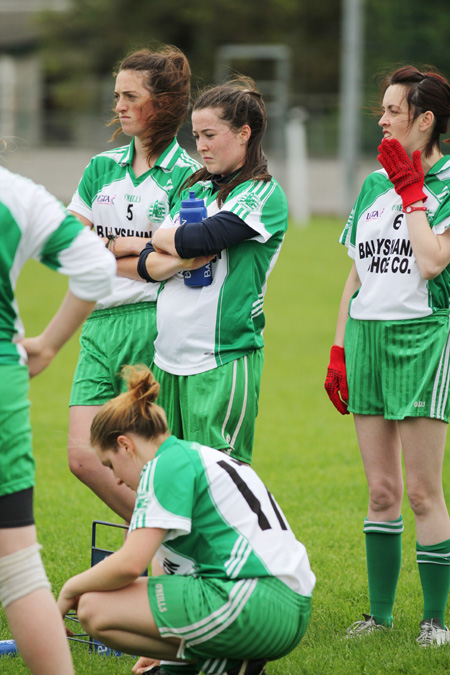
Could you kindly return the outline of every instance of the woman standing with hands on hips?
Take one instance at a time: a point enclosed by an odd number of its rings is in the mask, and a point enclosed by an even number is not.
[[[263,361],[264,297],[268,277],[277,259],[287,227],[288,207],[283,190],[269,172],[261,144],[266,125],[266,115],[263,101],[249,78],[206,89],[194,103],[192,118],[193,136],[205,166],[186,181],[180,200],[187,198],[189,191],[205,202],[208,216],[198,223],[180,223],[180,203],[176,206],[141,254],[137,271],[149,282],[166,280],[158,297],[157,310],[158,337],[155,343],[155,374],[161,386],[160,403],[167,413],[170,426],[178,437],[197,441],[226,452],[237,459],[250,464]],[[211,284],[195,288],[187,284],[183,272],[189,259],[200,260],[203,255],[205,263],[211,260]]]
[[[98,238],[65,210],[60,202],[42,187],[0,166],[0,234],[2,245],[0,268],[0,599],[16,645],[32,675],[73,675],[73,667],[65,632],[41,558],[34,515],[35,463],[32,450],[32,432],[30,424],[29,380],[47,368],[57,353],[92,311],[98,298],[111,291],[116,267],[114,257],[105,250]],[[24,330],[15,296],[16,283],[23,266],[31,258],[68,277],[69,289],[57,312],[39,336],[24,338]]]
[[[378,158],[383,168],[371,174],[365,181],[340,240],[354,261],[342,296],[335,339],[325,385],[332,402],[343,415],[352,412],[369,489],[369,511],[364,523],[371,612],[348,628],[349,637],[393,626],[393,608],[401,561],[403,479],[401,457],[402,449],[408,498],[415,517],[417,559],[424,600],[423,615],[417,640],[422,647],[450,642],[450,631],[445,625],[445,612],[450,584],[450,523],[442,486],[442,469],[450,405],[449,389],[450,205],[450,158],[443,156],[439,146],[440,135],[446,132],[450,113],[450,87],[446,79],[435,72],[421,72],[410,65],[394,71],[383,84],[383,111],[379,124],[384,132]]]
[[[100,299],[93,314],[82,329],[80,354],[71,392],[68,453],[71,471],[120,516],[129,521],[134,506],[135,494],[124,485],[118,486],[101,464],[89,445],[90,424],[99,407],[120,392],[120,369],[126,363],[152,363],[156,330],[156,301],[159,285],[126,278],[128,268],[136,268],[139,253],[146,238],[150,238],[177,200],[180,186],[199,166],[177,143],[176,134],[186,118],[190,103],[190,67],[184,54],[175,47],[167,46],[157,50],[142,49],[127,56],[119,65],[114,88],[116,118],[112,122],[120,125],[113,135],[113,140],[121,132],[132,138],[130,144],[96,155],[85,170],[69,208],[86,225],[93,228],[117,258],[118,273],[112,293]]]

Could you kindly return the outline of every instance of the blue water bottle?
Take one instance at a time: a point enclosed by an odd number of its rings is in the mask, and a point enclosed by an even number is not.
[[[11,639],[6,640],[0,640],[0,656],[6,655],[11,656],[17,656],[18,652],[15,641]]]
[[[189,223],[198,223],[207,217],[207,210],[204,203],[204,199],[196,198],[194,191],[190,191],[188,198],[183,200],[181,204],[180,217],[180,224]],[[211,261],[198,269],[183,272],[185,285],[193,287],[201,287],[211,284],[212,278],[212,272]]]

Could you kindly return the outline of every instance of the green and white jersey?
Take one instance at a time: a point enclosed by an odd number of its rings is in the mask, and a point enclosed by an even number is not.
[[[15,343],[25,335],[14,295],[17,279],[23,266],[28,259],[32,258],[69,277],[69,287],[74,295],[84,300],[93,301],[111,291],[116,266],[114,258],[97,237],[66,211],[61,203],[39,185],[0,166],[0,235],[2,244],[0,255],[0,362],[26,361],[25,351]]]
[[[140,528],[162,528],[168,531],[156,557],[167,573],[234,580],[275,576],[295,592],[305,596],[311,596],[315,581],[304,545],[296,539],[276,501],[254,471],[247,465],[239,463],[221,452],[199,444],[179,440],[171,435],[160,447],[154,459],[146,464],[142,471],[130,531]]]
[[[111,234],[122,236],[135,236],[142,237],[142,249],[164,220],[178,199],[179,188],[190,175],[201,166],[183,150],[175,138],[160,156],[153,167],[137,178],[132,167],[134,152],[134,138],[130,144],[104,152],[94,157],[86,168],[68,209],[83,216],[93,223],[95,232],[101,237]],[[116,277],[112,294],[101,298],[97,305],[97,310],[126,304],[156,300],[159,284],[132,280]]]
[[[188,375],[208,371],[247,354],[255,349],[263,347],[263,333],[265,322],[263,305],[268,277],[277,259],[287,227],[288,209],[285,194],[276,179],[267,182],[251,180],[241,184],[232,191],[220,209],[218,205],[211,181],[199,182],[180,196],[183,200],[192,189],[198,198],[204,198],[208,217],[226,211],[234,213],[256,232],[254,237],[222,251],[212,264],[212,284],[199,288],[185,286],[183,273],[178,273],[164,283],[157,300],[157,318],[158,336],[155,342],[155,362],[162,370],[177,375]],[[180,202],[162,226],[169,227],[179,224]]]
[[[438,311],[449,311],[450,283],[450,270],[448,266],[436,279],[426,281],[422,276],[415,259],[409,237],[406,216],[402,211],[402,202],[383,168],[369,175],[363,186],[339,241],[347,246],[349,254],[353,259],[362,285],[351,301],[349,313],[352,318],[374,320],[400,320],[424,317]],[[425,177],[424,191],[428,198],[426,202],[428,222],[436,236],[444,232],[450,227],[450,158],[444,157],[433,166]]]

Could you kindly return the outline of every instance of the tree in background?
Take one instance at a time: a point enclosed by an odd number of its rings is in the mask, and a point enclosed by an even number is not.
[[[292,93],[294,100],[297,92],[319,93],[325,91],[336,93],[338,89],[339,38],[340,26],[340,3],[335,0],[324,0],[314,3],[303,0],[263,0],[256,2],[237,0],[136,0],[130,5],[129,0],[73,0],[73,8],[66,13],[47,11],[40,14],[41,46],[46,72],[52,84],[52,94],[59,106],[85,108],[89,104],[98,105],[98,80],[110,76],[113,65],[129,51],[155,42],[174,44],[185,52],[191,64],[195,83],[200,86],[213,81],[216,49],[223,44],[284,44],[292,49]],[[254,77],[264,77],[264,62]]]
[[[191,64],[193,75],[193,90],[213,81],[217,47],[227,44],[282,44],[289,47],[292,55],[292,73],[289,104],[305,108],[309,115],[309,142],[311,152],[317,154],[336,154],[338,139],[342,0],[203,0],[136,0],[130,5],[129,0],[73,0],[72,9],[65,13],[48,11],[40,15],[41,47],[47,81],[47,105],[56,109],[102,115],[105,122],[113,105],[111,70],[124,54],[142,46],[163,43],[174,44],[185,52]],[[379,139],[377,125],[368,113],[377,99],[377,74],[397,64],[432,64],[450,77],[450,52],[447,45],[450,32],[450,14],[447,0],[436,0],[426,3],[421,0],[362,0],[365,31],[364,39],[363,116],[363,150],[372,153]],[[265,80],[270,64],[262,61],[248,72],[248,63],[235,63],[235,67],[258,80]]]

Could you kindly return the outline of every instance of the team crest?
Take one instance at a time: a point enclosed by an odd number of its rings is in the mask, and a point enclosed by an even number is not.
[[[238,205],[246,209],[248,212],[261,209],[262,203],[258,196],[254,194],[249,193],[245,193],[239,197],[238,201]]]
[[[158,200],[151,204],[147,211],[148,219],[157,224],[161,224],[165,218],[167,213],[167,209],[166,205]]]
[[[137,497],[135,506],[136,510],[146,510],[150,501],[149,496],[147,495],[143,495]]]

